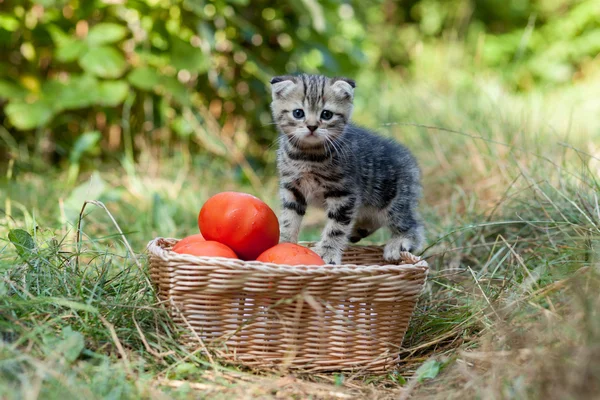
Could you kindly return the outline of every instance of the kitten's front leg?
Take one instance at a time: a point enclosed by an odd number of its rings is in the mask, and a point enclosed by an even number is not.
[[[328,220],[320,241],[315,247],[315,251],[320,255],[327,264],[341,264],[342,255],[348,243],[348,239],[353,227],[357,213],[358,205],[358,200],[356,196],[350,192],[337,190],[333,191],[325,192],[325,198]]]
[[[306,199],[297,186],[292,183],[282,183],[280,190],[280,195],[282,207],[280,222],[280,242],[297,243],[302,220],[305,214],[307,206]]]

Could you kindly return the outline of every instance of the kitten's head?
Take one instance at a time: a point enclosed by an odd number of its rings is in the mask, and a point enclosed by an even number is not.
[[[324,146],[329,139],[334,139],[342,135],[345,127],[350,120],[353,108],[353,95],[355,84],[353,80],[345,78],[330,78],[318,75],[302,75],[298,76],[284,76],[274,77],[270,82],[272,86],[272,102],[271,106],[274,119],[281,132],[302,147],[315,147]]]

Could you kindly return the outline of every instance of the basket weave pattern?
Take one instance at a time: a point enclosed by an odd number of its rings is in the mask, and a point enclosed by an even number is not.
[[[255,367],[302,369],[306,371],[360,370],[378,372],[387,370],[398,361],[397,355],[419,294],[425,281],[428,269],[426,262],[408,253],[403,253],[400,265],[383,265],[383,248],[376,246],[352,246],[344,253],[343,266],[288,266],[219,258],[207,258],[175,253],[169,250],[178,240],[158,238],[148,244],[151,278],[157,287],[160,298],[166,301],[176,324],[187,330],[194,329],[188,337],[190,344],[199,345],[199,338],[228,361]]]

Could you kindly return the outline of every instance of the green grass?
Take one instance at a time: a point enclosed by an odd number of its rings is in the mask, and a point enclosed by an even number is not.
[[[356,120],[408,144],[423,165],[425,192],[422,211],[427,223],[428,247],[423,254],[431,265],[430,277],[404,342],[403,363],[389,376],[335,375],[284,377],[217,365],[177,344],[179,333],[159,305],[145,277],[144,245],[155,236],[180,237],[196,232],[196,215],[202,203],[212,194],[228,189],[254,193],[278,209],[273,168],[259,172],[260,185],[252,184],[226,161],[192,156],[173,157],[144,153],[135,166],[125,161],[100,167],[98,172],[81,176],[77,187],[68,183],[60,169],[42,173],[31,168],[33,155],[18,151],[0,190],[0,372],[0,398],[233,398],[252,397],[333,398],[332,392],[379,398],[415,396],[442,398],[588,398],[600,389],[600,319],[598,315],[600,282],[600,164],[599,157],[600,121],[585,112],[594,101],[590,94],[597,82],[559,91],[520,96],[503,93],[494,83],[483,83],[451,69],[446,80],[430,81],[428,85],[402,83],[390,73],[379,83],[364,79],[357,103]],[[101,200],[117,221],[141,263],[141,270],[105,211],[90,204],[84,211],[81,248],[75,244],[76,223],[83,201],[90,199]],[[36,247],[20,256],[6,235],[15,228],[27,230],[33,237]],[[323,219],[310,214],[301,239],[316,239]],[[192,382],[177,388],[164,386],[163,380]],[[384,242],[387,234],[379,233],[371,241]],[[174,154],[186,149],[172,148]]]

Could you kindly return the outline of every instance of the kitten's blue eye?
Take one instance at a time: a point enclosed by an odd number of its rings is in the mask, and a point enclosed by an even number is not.
[[[297,109],[293,110],[293,115],[296,119],[300,119],[304,117],[304,111],[301,109]]]
[[[323,110],[321,114],[321,119],[326,120],[328,120],[332,118],[333,117],[333,113],[331,111],[327,110]]]

